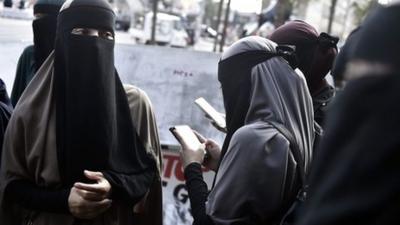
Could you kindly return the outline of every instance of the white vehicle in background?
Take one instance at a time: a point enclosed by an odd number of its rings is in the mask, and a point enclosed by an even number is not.
[[[162,45],[166,45],[176,47],[187,47],[189,38],[183,26],[181,18],[177,16],[164,13],[157,13],[156,33],[155,40],[157,44]],[[143,23],[143,29],[139,29],[133,28],[129,30],[133,38],[135,38],[138,43],[148,44],[151,40],[151,35],[153,16],[154,13],[150,12],[145,15]]]

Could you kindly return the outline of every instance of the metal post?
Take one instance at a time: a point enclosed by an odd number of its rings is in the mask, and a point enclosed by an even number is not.
[[[337,0],[331,0],[330,12],[328,22],[328,27],[327,32],[330,33],[332,32],[332,28],[333,22],[335,15],[336,6],[337,4]]]
[[[153,16],[152,20],[151,37],[151,44],[156,44],[156,32],[157,20],[158,4],[158,0],[153,0]]]
[[[221,20],[223,6],[224,0],[220,0],[219,5],[218,11],[217,18],[216,28],[217,34],[215,38],[214,43],[213,52],[216,52],[218,43],[219,32],[219,28]]]
[[[225,44],[226,34],[227,27],[228,25],[230,12],[230,8],[231,0],[228,0],[228,2],[226,10],[225,19],[224,24],[223,31],[220,44],[220,48],[219,51],[222,52]]]

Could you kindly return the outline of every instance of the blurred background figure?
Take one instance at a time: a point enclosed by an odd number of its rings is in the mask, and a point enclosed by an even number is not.
[[[400,115],[400,59],[398,55],[400,48],[400,29],[398,25],[400,18],[400,4],[398,4],[381,9],[364,23],[362,29],[358,31],[359,41],[347,43],[352,45],[353,51],[349,56],[346,65],[345,78],[349,81],[341,94],[335,101],[327,118],[325,136],[314,158],[310,180],[309,197],[299,217],[298,225],[377,224],[399,224],[400,198],[400,134],[399,129]]]
[[[34,38],[34,45],[31,45],[25,48],[19,59],[15,78],[11,96],[13,106],[15,106],[26,87],[36,72],[54,48],[57,23],[57,16],[63,3],[66,0],[38,0],[34,6],[34,16],[35,18],[32,23]]]
[[[313,99],[314,113],[315,121],[320,125],[322,125],[328,106],[335,94],[334,87],[328,84],[327,80],[325,78],[331,69],[337,53],[337,46],[338,38],[330,36],[329,34],[325,33],[318,34],[317,30],[309,24],[303,21],[297,20],[286,23],[275,30],[270,37],[270,39],[278,44],[291,45],[295,46],[296,58],[290,62],[293,68],[298,68],[304,75],[307,81],[308,88]]]
[[[11,0],[4,0],[3,4],[5,8],[6,7],[11,8],[13,5],[13,1]]]

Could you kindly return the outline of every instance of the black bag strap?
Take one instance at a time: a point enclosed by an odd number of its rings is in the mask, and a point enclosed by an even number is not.
[[[306,190],[306,178],[304,161],[305,161],[303,157],[299,147],[294,137],[290,131],[282,124],[277,122],[271,121],[266,121],[270,124],[275,128],[289,141],[290,145],[290,149],[293,155],[293,156],[297,163],[297,166],[301,181],[301,189],[299,193],[299,194],[303,195],[305,193],[301,193]],[[297,196],[300,197],[305,197],[303,196]]]

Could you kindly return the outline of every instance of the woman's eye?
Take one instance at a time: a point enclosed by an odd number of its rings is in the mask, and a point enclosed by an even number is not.
[[[84,35],[84,32],[82,28],[74,28],[71,32],[71,34],[80,35]]]
[[[106,31],[102,31],[104,32],[100,32],[100,37],[101,37],[108,40],[114,40],[114,36],[112,32]]]
[[[78,35],[87,36],[91,36],[98,37],[109,40],[114,40],[114,35],[112,32],[108,31],[100,31],[96,29],[88,28],[74,28],[71,32],[71,34]]]

